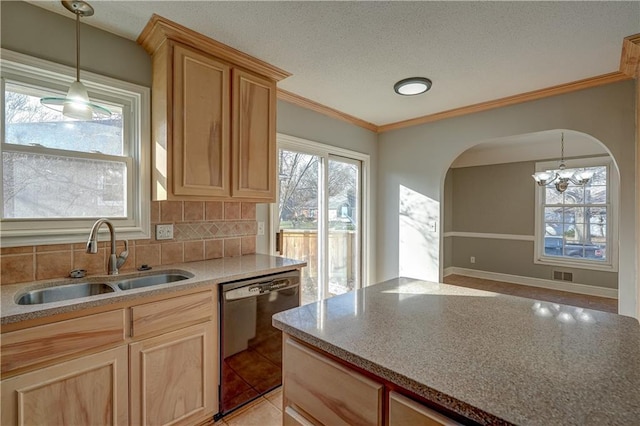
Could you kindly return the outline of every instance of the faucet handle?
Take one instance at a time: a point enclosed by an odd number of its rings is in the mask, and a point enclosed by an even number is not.
[[[119,269],[125,262],[129,254],[128,248],[129,248],[128,240],[124,240],[125,249],[119,254],[117,258],[116,267]]]

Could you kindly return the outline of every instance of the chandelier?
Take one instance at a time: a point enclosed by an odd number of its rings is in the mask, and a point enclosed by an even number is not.
[[[543,187],[547,185],[555,182],[555,187],[558,192],[563,193],[568,187],[570,182],[576,185],[584,185],[589,182],[593,175],[592,171],[585,170],[577,172],[571,169],[567,169],[564,160],[564,133],[561,134],[561,157],[558,169],[558,171],[543,171],[534,173],[532,176],[538,185]]]

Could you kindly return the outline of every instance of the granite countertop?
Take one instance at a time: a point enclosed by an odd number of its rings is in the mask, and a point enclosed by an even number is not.
[[[307,262],[267,255],[255,254],[243,256],[177,264],[155,267],[150,271],[131,273],[124,273],[116,276],[102,275],[94,275],[79,279],[67,278],[0,286],[0,321],[2,325],[105,305],[150,296],[180,291],[198,287],[270,274],[304,267]],[[26,291],[63,284],[70,284],[84,282],[116,282],[129,278],[153,274],[158,272],[184,272],[192,278],[184,280],[142,288],[126,290],[57,302],[35,305],[18,305],[15,300]]]
[[[638,425],[640,421],[640,324],[633,318],[602,312],[465,288],[404,278],[399,278],[319,302],[279,313],[273,316],[273,326],[295,337],[481,424],[556,425]]]

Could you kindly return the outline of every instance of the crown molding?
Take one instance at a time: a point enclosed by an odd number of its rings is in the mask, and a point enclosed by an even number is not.
[[[630,77],[636,78],[640,78],[640,34],[636,34],[625,38],[623,42],[620,66],[620,72]]]
[[[378,133],[381,133],[402,128],[423,124],[440,120],[489,110],[558,95],[617,82],[632,79],[627,75],[618,71],[573,82],[511,96],[495,100],[484,102],[411,119],[384,125],[378,127]]]
[[[327,106],[279,88],[277,94],[278,99],[322,114],[334,118],[347,122],[374,132],[378,132],[378,126],[374,124]]]

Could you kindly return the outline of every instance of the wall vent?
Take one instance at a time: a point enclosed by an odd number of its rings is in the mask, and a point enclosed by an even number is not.
[[[567,272],[553,270],[553,279],[556,280],[567,281],[572,282],[573,280],[573,273],[571,272]]]

